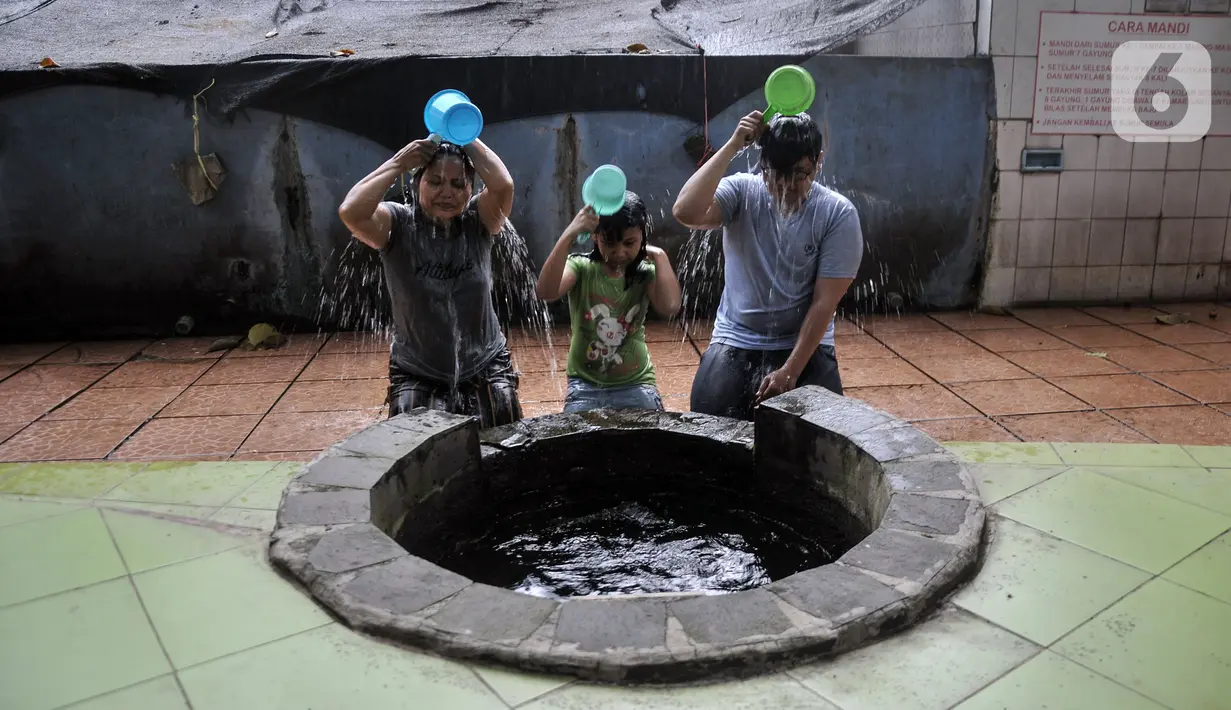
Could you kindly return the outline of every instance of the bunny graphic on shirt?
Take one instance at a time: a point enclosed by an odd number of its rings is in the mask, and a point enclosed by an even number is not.
[[[585,315],[586,320],[594,322],[597,338],[588,347],[586,355],[589,361],[598,361],[601,372],[606,373],[612,365],[619,365],[623,363],[623,359],[617,351],[627,337],[631,323],[640,309],[639,305],[633,305],[625,315],[619,316],[612,315],[610,307],[602,302],[591,307]]]

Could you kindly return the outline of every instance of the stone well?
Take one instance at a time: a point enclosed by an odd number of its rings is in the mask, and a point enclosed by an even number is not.
[[[448,656],[501,663],[528,671],[571,674],[585,679],[629,683],[656,683],[751,675],[851,650],[912,624],[976,570],[986,515],[972,478],[961,463],[921,431],[879,410],[815,387],[803,387],[761,404],[752,423],[694,414],[624,410],[551,415],[481,432],[473,419],[421,409],[380,422],[339,443],[304,468],[285,491],[269,550],[273,562],[354,629]],[[683,446],[699,454],[742,462],[757,491],[840,508],[862,538],[834,563],[805,570],[760,587],[728,594],[607,595],[549,599],[478,583],[410,553],[393,540],[447,535],[451,513],[476,509],[542,482],[571,485],[572,464],[560,452],[589,446],[604,436],[610,448]]]

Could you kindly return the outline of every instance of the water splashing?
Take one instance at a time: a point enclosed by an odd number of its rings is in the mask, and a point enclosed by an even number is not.
[[[382,342],[387,341],[392,335],[392,318],[382,266],[377,252],[353,238],[347,241],[340,254],[335,248],[327,263],[332,263],[338,253],[337,264],[331,279],[327,276],[318,301],[316,321],[321,326],[346,331],[361,331]]]

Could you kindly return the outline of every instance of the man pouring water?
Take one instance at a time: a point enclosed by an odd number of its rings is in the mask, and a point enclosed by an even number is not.
[[[802,385],[819,385],[841,395],[842,389],[834,344],[834,316],[838,304],[857,274],[864,250],[859,215],[850,200],[816,181],[823,156],[821,131],[807,113],[775,116],[766,126],[762,112],[755,111],[742,118],[729,141],[685,183],[672,209],[675,219],[691,229],[722,229],[725,282],[710,344],[701,361],[691,390],[692,411],[749,420],[757,403]],[[759,174],[739,173],[724,177],[732,160],[754,140],[760,149]]]

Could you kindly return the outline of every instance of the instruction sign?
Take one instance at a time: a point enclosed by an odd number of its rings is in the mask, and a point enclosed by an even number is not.
[[[1033,132],[1043,134],[1114,134],[1113,122],[1113,56],[1118,48],[1128,42],[1154,44],[1137,46],[1157,46],[1159,55],[1154,66],[1142,69],[1145,77],[1138,89],[1139,96],[1158,96],[1162,102],[1211,112],[1207,135],[1231,135],[1231,17],[1221,17],[1042,12],[1041,16],[1033,114]],[[1192,62],[1177,62],[1173,47],[1196,42],[1208,52],[1208,67],[1192,68]],[[1159,109],[1159,128],[1165,129],[1168,112]],[[1179,65],[1184,71],[1169,72],[1169,68]]]

